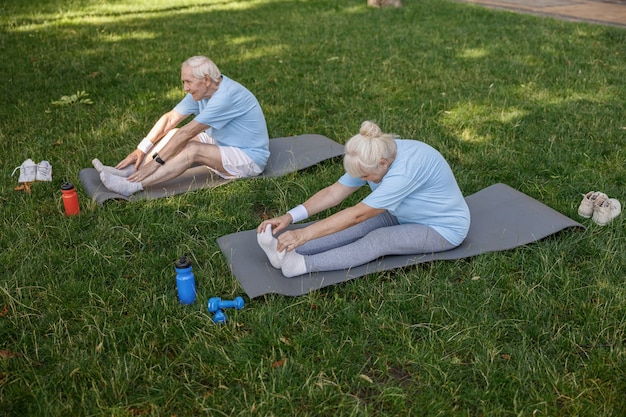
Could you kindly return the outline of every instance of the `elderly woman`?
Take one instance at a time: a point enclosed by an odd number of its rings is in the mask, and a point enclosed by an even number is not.
[[[194,165],[204,165],[221,177],[228,178],[241,178],[259,175],[264,169],[269,157],[269,137],[263,112],[255,96],[244,86],[222,74],[214,62],[205,56],[195,56],[186,60],[181,67],[181,78],[186,95],[172,110],[162,115],[136,149],[114,167],[103,165],[97,158],[92,161],[104,185],[115,192],[127,196],[159,183],[175,178]],[[193,114],[193,119],[181,127],[176,127]]]
[[[344,166],[346,173],[335,183],[319,191],[306,201],[282,216],[264,221],[258,226],[257,240],[273,267],[280,269],[285,277],[292,277],[312,272],[345,269],[366,263],[386,255],[401,255],[439,252],[452,249],[461,244],[467,235],[470,223],[470,212],[449,165],[437,150],[420,141],[400,139],[385,133],[373,122],[365,121],[361,126],[360,133],[351,138],[345,146]],[[337,205],[366,183],[373,190],[360,202],[306,227],[281,233],[289,225]]]

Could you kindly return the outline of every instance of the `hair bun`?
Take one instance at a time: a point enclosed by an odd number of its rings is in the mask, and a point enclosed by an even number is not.
[[[375,123],[371,121],[364,121],[361,126],[360,129],[359,133],[363,136],[369,138],[378,137],[382,135],[382,131],[379,126]]]

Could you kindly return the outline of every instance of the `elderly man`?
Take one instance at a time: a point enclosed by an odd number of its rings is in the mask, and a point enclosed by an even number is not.
[[[148,134],[139,144],[135,150],[114,167],[103,165],[97,158],[91,162],[100,173],[101,180],[107,188],[125,196],[129,196],[150,186],[175,178],[193,165],[205,165],[223,178],[240,178],[256,176],[263,172],[269,156],[269,137],[263,112],[255,96],[242,85],[222,74],[216,65],[208,57],[197,56],[186,59],[181,68],[181,77],[186,95],[173,109],[160,117]],[[193,120],[178,129],[177,126],[190,115],[195,115]]]

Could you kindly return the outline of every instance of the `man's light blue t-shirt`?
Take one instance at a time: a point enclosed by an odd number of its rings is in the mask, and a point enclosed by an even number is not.
[[[224,75],[218,89],[211,98],[195,101],[191,94],[187,94],[175,107],[174,111],[182,115],[194,114],[196,122],[210,126],[206,133],[213,137],[218,145],[225,146],[231,146],[239,148],[249,156],[260,168],[264,169],[269,157],[269,136],[264,115],[256,97],[247,88]]]
[[[397,147],[397,156],[380,183],[378,184],[352,177],[346,173],[338,181],[347,187],[358,187],[368,183],[373,191],[361,201],[372,208],[385,209],[397,218],[400,223],[413,223],[426,225],[434,229],[453,245],[460,245],[467,235],[470,223],[470,212],[450,167],[441,154],[429,145],[416,140],[396,139]]]

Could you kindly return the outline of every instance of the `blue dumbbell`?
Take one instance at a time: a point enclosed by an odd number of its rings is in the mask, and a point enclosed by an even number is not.
[[[222,300],[218,297],[214,297],[209,299],[207,306],[210,313],[215,313],[219,310],[227,308],[234,308],[238,310],[242,309],[244,306],[244,301],[242,297],[237,297],[233,300],[229,301],[230,300]]]
[[[223,311],[221,310],[219,310],[215,312],[213,319],[214,323],[226,323],[227,319],[227,317]]]

